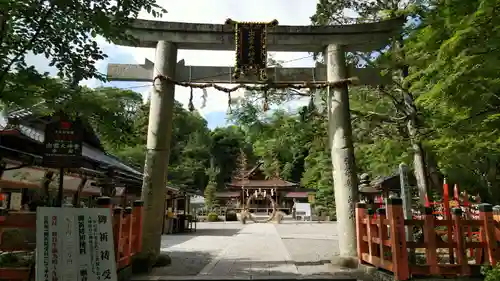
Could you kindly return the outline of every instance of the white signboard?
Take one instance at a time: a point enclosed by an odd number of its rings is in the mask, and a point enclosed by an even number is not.
[[[311,207],[310,203],[295,203],[296,211],[297,216],[301,216],[303,218],[309,218],[310,221],[311,219]]]
[[[111,214],[110,209],[102,208],[59,208],[39,207],[37,211],[36,264],[36,281],[85,281],[105,280],[117,281]]]

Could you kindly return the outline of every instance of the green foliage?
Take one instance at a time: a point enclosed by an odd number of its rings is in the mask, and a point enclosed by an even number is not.
[[[215,184],[211,179],[205,188],[204,191],[205,202],[205,206],[208,210],[212,210],[212,209],[217,203],[216,193],[217,189]],[[210,178],[213,179],[215,175],[217,177],[217,173],[212,173]]]
[[[212,212],[208,214],[207,219],[210,222],[217,222],[219,219],[217,213],[214,213]]]
[[[481,272],[484,276],[484,281],[495,281],[500,280],[500,266],[496,265],[498,266],[493,267],[489,266],[484,266],[481,268]]]
[[[23,71],[9,74],[3,93],[0,100],[0,104],[6,111],[22,108],[26,108],[38,115],[49,115],[61,109],[71,115],[78,115],[89,121],[101,139],[103,143],[111,147],[119,147],[130,142],[134,129],[133,124],[136,110],[142,103],[142,96],[134,91],[111,88],[102,88],[90,89],[86,87],[74,86],[61,80],[39,74],[32,68]]]
[[[433,182],[432,187],[439,192],[441,188],[440,178],[444,175],[453,183],[458,183],[472,194],[480,193],[481,197],[492,203],[498,203],[500,199],[498,128],[500,81],[498,77],[499,65],[498,49],[500,45],[499,20],[496,15],[500,7],[500,2],[493,0],[453,1],[427,1],[423,0],[399,1],[349,1],[327,0],[318,2],[316,14],[311,17],[313,25],[321,25],[371,22],[394,16],[407,16],[408,22],[397,41],[393,41],[389,47],[374,51],[378,54],[348,53],[348,59],[355,64],[381,67],[388,74],[393,77],[393,86],[376,88],[365,87],[351,88],[350,98],[357,166],[361,172],[369,172],[373,176],[392,173],[399,162],[411,163],[410,141],[421,144],[424,149],[428,177]],[[411,136],[406,123],[412,116],[416,116],[416,136]],[[346,16],[345,10],[354,11],[355,17]],[[405,78],[402,72],[406,67],[409,75]]]
[[[7,74],[14,70],[21,71],[29,67],[26,62],[25,57],[30,53],[37,55],[42,54],[50,61],[50,65],[57,68],[59,77],[69,79],[75,83],[85,79],[94,78],[104,79],[103,74],[99,73],[95,66],[96,62],[106,57],[98,45],[96,36],[100,36],[107,41],[126,40],[132,40],[131,36],[124,32],[130,24],[130,19],[136,18],[142,9],[156,17],[160,17],[167,11],[158,6],[154,0],[106,1],[62,0],[41,1],[35,0],[19,1],[15,0],[0,1],[0,38],[1,42],[0,53],[0,83],[2,87]]]
[[[219,190],[225,188],[224,184],[231,181],[233,173],[237,167],[237,159],[240,154],[241,149],[248,150],[247,145],[245,142],[245,135],[243,131],[237,127],[233,126],[225,128],[216,128],[211,134],[211,142],[210,153],[213,157],[214,165],[218,170],[219,172],[216,177],[216,186]]]
[[[210,133],[206,122],[198,113],[185,110],[180,103],[176,102],[174,107],[171,151],[169,162],[168,180],[170,184],[186,189],[203,191],[208,182],[208,176],[205,172],[209,165],[211,140]],[[149,119],[149,103],[139,106],[134,115],[135,122],[131,122],[133,129],[129,144],[125,146],[113,149],[114,154],[131,165],[135,166],[141,169],[144,165],[147,137],[147,131]]]

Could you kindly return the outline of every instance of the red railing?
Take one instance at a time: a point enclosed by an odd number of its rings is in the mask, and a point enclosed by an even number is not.
[[[128,207],[124,208],[120,207],[112,207],[111,200],[109,197],[102,197],[97,199],[97,205],[102,208],[109,208],[112,214],[113,220],[112,224],[113,230],[115,249],[115,256],[117,263],[117,270],[119,270],[130,265],[132,257],[142,250],[142,229],[143,207],[143,201],[136,201],[133,203],[133,207]]]
[[[123,209],[120,207],[113,208],[110,197],[102,197],[97,200],[98,206],[102,208],[109,208],[112,214],[112,222],[117,270],[120,270],[130,265],[132,257],[142,250],[142,237],[143,201],[135,201],[132,207],[127,207]],[[3,209],[0,215],[0,251],[8,252],[15,251],[33,252],[36,247],[34,241],[26,241],[19,245],[6,245],[3,241],[3,235],[6,229],[19,229],[23,231],[30,230],[32,233],[36,231],[36,212],[25,213],[7,212]],[[30,278],[30,274],[34,277],[34,266],[28,267],[0,267],[0,280],[16,281],[27,280]]]
[[[31,237],[31,241],[26,241],[26,234],[30,232],[35,234],[36,228],[36,212],[13,212],[9,213],[5,210],[0,210],[0,252],[22,252],[33,253],[36,247],[35,241],[35,237]],[[34,276],[34,265],[32,264],[24,262],[23,264],[11,265],[7,267],[0,266],[0,280],[7,280],[11,281],[24,280],[30,280],[30,275]],[[4,240],[5,236],[8,236],[3,232],[8,229],[16,229],[22,232],[15,235],[19,240],[14,243],[10,240],[8,244]],[[20,242],[21,238],[25,238]],[[29,260],[33,260],[32,256]]]
[[[451,219],[438,220],[434,217],[432,207],[425,208],[423,218],[417,219],[405,220],[402,205],[402,200],[398,198],[389,198],[386,205],[387,209],[378,209],[376,219],[371,216],[371,210],[366,209],[366,203],[357,203],[356,214],[357,240],[358,256],[361,263],[368,264],[392,272],[396,280],[407,280],[413,276],[470,276],[478,274],[480,267],[484,264],[495,265],[500,259],[497,244],[500,239],[500,215],[494,215],[492,205],[488,204],[481,204],[479,208],[479,218],[475,219],[464,218],[462,208],[452,208]],[[405,232],[407,227],[421,229],[422,236],[414,241],[407,241]],[[479,236],[471,237],[463,230],[469,227],[478,229]],[[443,227],[450,229],[452,234],[448,236],[449,231],[441,232],[436,230]],[[472,250],[473,255],[468,254],[467,248]],[[410,253],[416,256],[410,258]]]

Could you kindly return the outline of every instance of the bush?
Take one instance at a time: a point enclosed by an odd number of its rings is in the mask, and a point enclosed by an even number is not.
[[[496,281],[500,280],[500,265],[499,265],[492,268],[489,266],[483,266],[483,268],[481,270],[485,277],[484,281]]]
[[[326,207],[319,205],[317,206],[315,206],[314,211],[315,209],[315,214],[318,216],[326,215],[328,213],[328,209]]]
[[[238,220],[237,215],[235,211],[231,210],[226,213],[226,221],[236,221]]]
[[[208,221],[210,222],[214,222],[218,221],[218,215],[215,213],[212,212],[208,214]]]
[[[330,217],[330,221],[337,221],[336,212],[336,211],[334,208],[333,210],[329,210],[328,214]]]

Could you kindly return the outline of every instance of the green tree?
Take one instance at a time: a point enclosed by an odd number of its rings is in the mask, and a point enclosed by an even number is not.
[[[220,170],[219,169],[215,167],[214,162],[212,157],[211,165],[206,171],[206,173],[209,179],[209,181],[207,185],[204,190],[205,204],[206,208],[210,211],[213,207],[213,206],[217,204],[217,200],[216,195],[217,187],[216,183],[217,177],[220,172]]]
[[[80,86],[75,87],[60,79],[48,77],[47,75],[41,75],[30,68],[30,75],[25,75],[29,72],[16,73],[9,76],[11,79],[3,93],[16,98],[16,102],[6,101],[0,104],[0,108],[8,112],[19,109],[28,109],[38,115],[49,115],[61,110],[73,115],[78,115],[89,121],[105,146],[109,148],[118,147],[128,144],[135,136],[133,124],[136,110],[142,103],[142,98],[140,94],[132,91],[106,87],[93,89]]]
[[[497,74],[500,60],[497,55],[500,45],[500,32],[497,27],[500,22],[496,14],[500,7],[499,1],[485,0],[464,2],[455,1],[439,1],[435,3],[435,8],[427,12],[421,20],[421,26],[407,41],[405,47],[410,66],[410,75],[406,81],[410,85],[412,91],[418,94],[417,103],[425,112],[427,129],[425,133],[428,143],[436,153],[439,165],[452,181],[461,183],[471,191],[481,193],[483,199],[496,203],[500,202],[499,185],[499,149],[496,134],[498,129],[500,81]]]
[[[184,109],[180,103],[176,102],[174,106],[171,153],[169,163],[168,179],[169,183],[182,188],[200,191],[204,190],[208,180],[206,170],[209,166],[211,137],[205,120],[196,112],[190,112]],[[145,157],[145,148],[147,141],[147,130],[149,119],[149,105],[148,103],[139,107],[134,116],[135,122],[133,125],[134,136],[128,146],[116,148],[113,152],[122,159],[135,166],[143,168]]]
[[[244,149],[247,156],[251,154],[251,148],[249,149],[245,140],[245,134],[241,129],[235,126],[231,126],[224,128],[217,128],[210,133],[211,140],[210,153],[214,160],[214,166],[220,171],[217,175],[216,183],[217,189],[224,189],[226,183],[231,181],[233,173],[237,168],[237,159],[240,154],[240,150]]]
[[[43,54],[58,71],[58,77],[69,79],[74,85],[82,80],[92,78],[105,79],[104,75],[98,72],[95,66],[96,62],[105,58],[106,56],[98,45],[97,36],[109,41],[134,40],[126,31],[130,24],[132,19],[136,18],[142,9],[156,17],[160,17],[167,12],[152,0],[106,1],[65,0],[50,0],[45,1],[31,0],[20,1],[14,0],[7,0],[0,3],[0,93],[3,98],[3,90],[6,79],[13,71],[22,73],[30,67],[26,62],[25,57],[30,53],[37,55]]]

